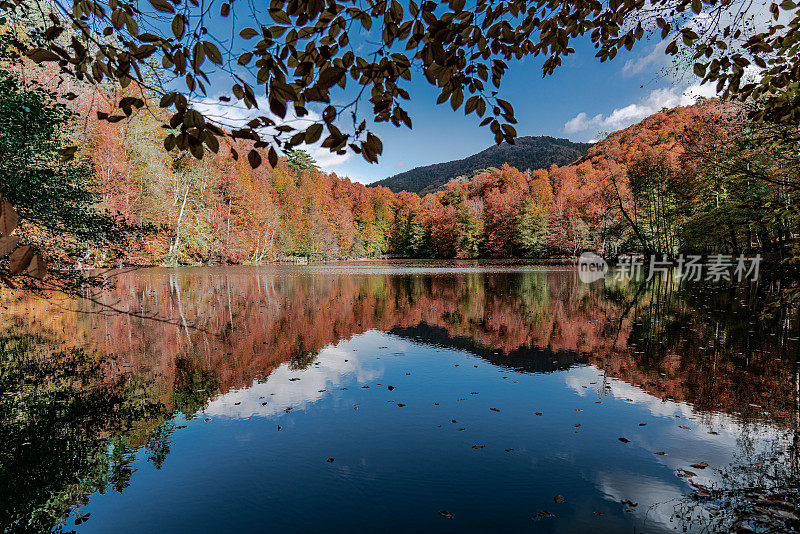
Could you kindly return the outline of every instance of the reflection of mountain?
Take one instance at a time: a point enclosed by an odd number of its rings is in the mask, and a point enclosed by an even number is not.
[[[392,328],[389,332],[396,336],[424,344],[465,351],[480,357],[494,365],[508,368],[519,371],[534,372],[552,372],[567,369],[577,364],[582,364],[588,362],[586,356],[571,350],[561,350],[554,352],[547,348],[522,346],[506,353],[488,346],[479,345],[472,338],[460,336],[453,336],[444,328],[427,324],[423,322],[415,326]]]

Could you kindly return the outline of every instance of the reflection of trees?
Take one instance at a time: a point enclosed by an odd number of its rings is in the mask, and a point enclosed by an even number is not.
[[[692,516],[706,532],[797,532],[800,528],[800,473],[795,430],[781,434],[769,443],[767,447],[757,451],[751,444],[743,444],[733,462],[718,470],[719,480],[709,487],[693,482],[694,492],[682,500],[678,506],[676,515],[680,517]]]
[[[3,532],[46,532],[63,523],[72,508],[86,503],[91,492],[123,491],[130,483],[135,450],[144,443],[152,462],[159,468],[168,450],[170,423],[161,424],[169,414],[166,407],[153,396],[153,383],[142,376],[112,371],[118,361],[115,357],[97,358],[80,349],[65,349],[62,342],[26,333],[20,328],[11,326],[0,337],[0,522]]]
[[[235,269],[210,271],[198,269],[146,271],[120,281],[109,299],[139,315],[74,313],[50,305],[45,301],[21,301],[11,305],[12,312],[49,326],[48,334],[56,338],[73,332],[78,341],[100,353],[125,354],[126,363],[156,381],[157,395],[164,404],[190,414],[203,405],[203,391],[245,387],[286,361],[298,369],[310,365],[321,348],[374,328],[385,331],[422,325],[444,329],[447,338],[468,340],[473,347],[519,358],[532,357],[536,349],[587,355],[591,362],[657,396],[690,402],[702,409],[758,415],[765,409],[777,415],[791,412],[788,359],[775,357],[784,354],[798,322],[781,311],[770,320],[757,320],[772,284],[738,287],[685,285],[666,275],[649,281],[617,281],[611,276],[602,284],[582,285],[571,271],[530,271],[511,273],[450,273],[431,276],[344,274],[333,272],[315,276],[308,272]],[[154,322],[143,317],[154,315],[170,321]]]

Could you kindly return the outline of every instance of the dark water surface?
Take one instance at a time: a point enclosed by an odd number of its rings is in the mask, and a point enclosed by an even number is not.
[[[479,268],[469,263],[153,269],[117,275],[116,288],[92,302],[7,296],[4,300],[0,392],[0,521],[4,531],[151,532],[484,532],[488,531],[607,532],[726,531],[737,527],[788,532],[798,527],[798,319],[779,310],[762,319],[763,304],[777,299],[777,282],[742,285],[683,285],[668,276],[645,283],[608,279],[586,286],[571,267],[497,266]]]

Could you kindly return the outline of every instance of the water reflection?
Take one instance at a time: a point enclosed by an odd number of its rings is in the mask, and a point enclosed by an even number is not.
[[[6,531],[41,531],[62,525],[80,531],[253,529],[266,513],[275,529],[333,531],[351,529],[354,522],[383,530],[436,529],[535,528],[550,531],[596,530],[603,532],[745,527],[787,529],[796,527],[798,410],[797,317],[779,310],[763,320],[759,315],[775,288],[768,280],[757,286],[727,287],[681,286],[667,276],[647,283],[607,281],[584,286],[570,269],[362,267],[155,269],[120,275],[115,289],[96,302],[8,297],[4,315],[0,489],[0,522]],[[313,524],[300,502],[316,502]],[[450,521],[435,513],[443,507],[456,516]],[[212,518],[202,511],[209,506],[219,511]],[[352,496],[346,504],[333,495]]]

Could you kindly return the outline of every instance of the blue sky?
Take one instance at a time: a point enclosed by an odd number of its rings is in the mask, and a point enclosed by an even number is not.
[[[686,73],[678,72],[664,53],[663,41],[642,41],[630,52],[622,51],[613,61],[602,63],[594,57],[596,51],[587,40],[574,42],[576,53],[569,56],[553,75],[543,78],[541,72],[542,58],[529,57],[521,61],[509,61],[509,69],[502,81],[499,96],[511,102],[515,108],[517,135],[546,135],[580,141],[596,140],[600,134],[624,128],[665,107],[690,104],[696,95],[713,96],[713,90],[709,86],[698,87],[694,78]],[[405,106],[413,121],[413,129],[397,128],[388,123],[370,124],[370,128],[383,140],[384,152],[378,164],[369,164],[356,154],[337,156],[320,147],[307,147],[322,168],[363,183],[369,183],[419,166],[462,158],[485,149],[495,143],[488,128],[478,128],[480,120],[476,115],[464,116],[463,109],[454,112],[448,103],[436,105],[438,90],[428,84],[420,72],[416,71],[404,87],[411,93],[411,101]],[[212,99],[200,104],[228,119],[238,120],[255,114],[245,110],[223,109]],[[371,105],[365,99],[362,109],[371,112]],[[339,93],[340,103],[346,101]],[[336,102],[337,94],[333,91],[332,96]]]
[[[532,57],[510,65],[500,89],[500,96],[514,104],[518,135],[546,135],[580,141],[596,140],[601,131],[610,132],[630,125],[663,108],[691,103],[694,94],[710,95],[709,87],[692,87],[689,93],[683,94],[695,80],[676,71],[663,54],[661,45],[651,42],[643,42],[631,52],[619,55],[611,62],[599,63],[591,46],[580,46],[553,75],[543,78],[541,72],[541,60]],[[462,158],[491,146],[494,142],[490,130],[478,127],[479,120],[474,114],[466,117],[461,110],[454,112],[448,104],[435,105],[438,91],[421,79],[414,79],[411,85],[412,100],[408,108],[413,122],[413,130],[380,124],[373,130],[383,139],[384,153],[378,164],[368,164],[358,155],[342,158],[331,158],[314,149],[315,154],[326,169],[364,183],[368,183],[422,165]]]

